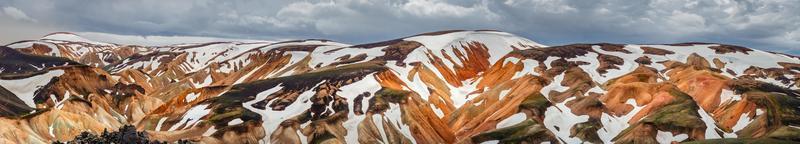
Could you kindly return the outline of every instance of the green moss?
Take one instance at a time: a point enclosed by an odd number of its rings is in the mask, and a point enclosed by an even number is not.
[[[533,109],[541,111],[546,110],[546,108],[552,105],[542,94],[538,93],[534,93],[529,95],[528,95],[525,100],[523,100],[519,106],[521,109]]]
[[[765,138],[752,139],[748,138],[726,138],[724,139],[718,139],[702,140],[694,141],[682,142],[685,144],[738,144],[795,144],[798,142],[781,140],[777,139]]]
[[[224,112],[225,113],[220,113],[212,115],[208,120],[208,122],[216,124],[221,123],[227,122],[227,121],[235,118],[241,115],[244,111],[244,109],[240,108],[234,108],[233,110]]]
[[[574,136],[580,138],[581,140],[590,142],[595,143],[602,143],[602,141],[599,137],[597,133],[598,130],[602,128],[602,124],[596,119],[590,119],[589,121],[581,123],[576,124],[571,130],[571,136]]]
[[[376,98],[380,98],[389,102],[396,103],[400,103],[405,100],[410,92],[408,91],[401,90],[397,90],[386,88],[384,88],[375,93],[376,94]]]
[[[535,141],[537,140],[542,141],[548,141],[555,140],[548,134],[548,130],[542,125],[530,119],[527,119],[522,122],[511,126],[490,131],[478,134],[472,137],[471,140],[475,143],[479,143],[492,140],[500,140],[500,143],[515,143]]]
[[[474,106],[470,105],[465,105],[460,108],[454,111],[448,118],[448,124],[454,124],[455,121],[456,123],[457,118],[461,118],[462,117],[461,115],[475,116],[483,112],[484,109],[479,109]]]
[[[771,90],[765,88],[763,92],[761,89],[748,89],[751,90],[742,92],[747,96],[745,98],[752,102],[756,103],[760,109],[764,110],[764,114],[757,117],[755,121],[743,129],[737,132],[738,136],[746,138],[759,137],[765,128],[767,137],[782,139],[787,139],[800,140],[798,132],[796,128],[787,127],[787,125],[796,125],[800,124],[800,116],[798,116],[798,105],[800,105],[800,101],[797,97],[789,96],[787,93],[775,92],[780,90],[773,89]],[[764,92],[766,91],[774,91],[772,92]]]
[[[692,97],[689,95],[683,92],[676,88],[672,88],[669,92],[674,98],[673,103],[680,103],[690,101],[690,102],[694,102]]]
[[[411,92],[402,90],[397,90],[385,88],[382,88],[382,89],[376,92],[374,97],[372,97],[369,101],[369,105],[368,107],[370,112],[377,113],[382,112],[387,109],[389,108],[389,103],[405,103],[405,100]]]
[[[653,113],[641,120],[643,122],[652,123],[660,128],[664,128],[672,130],[691,129],[701,128],[705,126],[705,124],[701,119],[698,112],[699,106],[693,101],[691,97],[686,94],[675,89],[672,89],[670,92],[675,99],[669,104],[661,108],[657,112]]]
[[[308,143],[313,144],[329,143],[331,142],[327,140],[331,140],[335,141],[336,137],[336,136],[332,134],[327,131],[324,132],[320,134],[316,134],[312,140]]]
[[[768,134],[767,133],[767,137],[776,139],[787,140],[796,141],[800,141],[800,129],[792,127],[786,126],[781,126],[772,132]]]
[[[647,124],[651,124],[662,130],[679,131],[687,132],[693,129],[698,129],[705,128],[705,123],[701,119],[698,112],[699,107],[693,99],[688,95],[674,88],[668,92],[674,97],[673,101],[642,119],[634,125],[627,128],[613,139],[616,140],[622,136],[626,135],[638,125]]]

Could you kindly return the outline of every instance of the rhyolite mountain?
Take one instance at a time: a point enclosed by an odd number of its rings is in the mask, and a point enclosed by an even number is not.
[[[709,143],[800,143],[800,57],[731,45],[710,43],[632,44],[592,43],[548,46],[504,32],[479,30],[432,32],[380,42],[353,45],[318,39],[283,41],[226,41],[150,46],[128,45],[90,40],[73,33],[54,33],[37,40],[22,41],[0,46],[0,143],[45,143],[70,141],[84,132],[95,135],[132,125],[148,141],[212,143],[550,143],[660,143],[686,142]]]

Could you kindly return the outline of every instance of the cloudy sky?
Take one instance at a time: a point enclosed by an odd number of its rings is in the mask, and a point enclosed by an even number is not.
[[[34,39],[55,31],[96,32],[130,35],[197,36],[256,39],[293,39],[322,38],[353,44],[386,40],[425,32],[455,29],[492,29],[510,32],[547,45],[559,45],[573,43],[606,42],[621,43],[669,43],[694,41],[736,44],[761,49],[800,54],[800,0],[594,0],[592,4],[582,0],[330,0],[316,1],[270,0],[112,0],[93,1],[87,0],[0,0],[0,44],[25,39]]]

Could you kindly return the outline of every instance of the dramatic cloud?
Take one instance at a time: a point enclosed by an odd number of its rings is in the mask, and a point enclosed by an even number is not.
[[[584,42],[648,43],[668,43],[694,41],[728,43],[775,51],[800,53],[800,0],[708,0],[704,1],[692,0],[599,0],[592,3],[576,0],[354,0],[266,1],[232,0],[222,1],[200,0],[116,0],[98,1],[76,0],[0,0],[3,14],[13,20],[48,24],[72,31],[85,31],[141,35],[173,35],[206,36],[259,39],[298,38],[324,38],[350,43],[358,43],[385,40],[424,32],[451,29],[493,29],[511,32],[548,45],[555,45]]]
[[[23,12],[16,8],[12,7],[3,7],[2,10],[5,14],[16,20],[28,21],[32,22],[36,22],[36,20],[29,17]]]
[[[39,23],[38,23],[36,19],[31,18],[24,12],[16,8],[12,7],[4,7],[0,6],[0,32],[3,32],[0,35],[0,45],[2,45],[13,42],[18,40],[31,39],[36,39],[42,36],[52,32],[62,30],[55,26]]]

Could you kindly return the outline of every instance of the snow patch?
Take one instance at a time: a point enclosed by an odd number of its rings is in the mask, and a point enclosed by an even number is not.
[[[200,82],[196,80],[194,81],[196,82],[192,83],[195,88],[200,88],[208,86],[213,82],[213,80],[210,74],[205,78],[204,79],[202,83],[197,83]]]
[[[604,143],[612,143],[611,140],[625,129],[630,126],[628,123],[633,116],[641,110],[645,106],[640,106],[636,103],[635,99],[628,99],[625,103],[635,107],[630,112],[622,116],[618,117],[610,115],[606,113],[602,113],[600,121],[603,127],[597,131],[598,135],[603,142]]]
[[[571,128],[576,124],[588,121],[590,116],[584,115],[579,116],[572,113],[570,109],[566,106],[566,102],[571,101],[577,97],[571,97],[560,103],[557,103],[553,106],[548,107],[545,112],[545,116],[544,123],[545,127],[552,132],[558,137],[563,140],[567,143],[579,143],[583,142],[579,138],[570,136]]]
[[[4,80],[0,79],[0,86],[5,88],[11,92],[19,98],[27,105],[31,107],[36,108],[36,104],[33,100],[35,91],[49,83],[52,78],[60,76],[64,74],[64,70],[51,70],[46,73],[26,78],[21,79],[9,80]]]
[[[179,128],[185,129],[186,128],[190,128],[198,123],[199,123],[200,118],[207,115],[211,110],[205,108],[210,105],[208,104],[201,104],[203,105],[198,105],[191,108],[186,112],[181,120],[170,128],[169,131],[173,131],[178,129]]]
[[[729,101],[738,101],[742,100],[742,98],[741,96],[736,94],[732,91],[727,89],[723,89],[720,95],[720,105],[721,105]]]
[[[736,132],[740,130],[745,128],[748,124],[750,124],[753,120],[748,117],[749,113],[742,113],[739,118],[737,122],[732,128],[733,132]]]
[[[50,136],[55,138],[56,137],[54,133],[54,128],[55,122],[49,125],[51,126],[48,127],[48,131]]]
[[[496,128],[497,129],[513,126],[514,125],[523,122],[528,117],[523,113],[516,113],[497,123]]]
[[[680,142],[687,139],[688,137],[688,135],[686,134],[682,134],[674,135],[670,132],[666,132],[659,130],[658,131],[656,136],[656,140],[661,144],[669,144],[673,142]]]
[[[705,135],[705,139],[714,139],[723,138],[717,132],[716,134],[716,130],[719,129],[716,125],[716,123],[714,119],[701,107],[697,111],[700,116],[702,121],[704,122],[706,126]]]
[[[210,136],[216,132],[218,130],[214,128],[216,127],[214,126],[211,127],[202,134],[204,136]]]
[[[285,119],[291,117],[295,114],[301,113],[311,107],[312,103],[307,101],[316,93],[313,89],[301,93],[294,102],[290,104],[283,110],[279,111],[275,111],[270,108],[262,109],[254,108],[251,104],[264,100],[267,96],[280,90],[284,87],[279,84],[279,85],[262,92],[256,95],[256,99],[243,103],[242,103],[245,108],[261,115],[262,121],[262,125],[266,133],[271,133],[276,130]],[[268,144],[270,140],[267,136],[266,138],[261,141],[267,141]],[[323,82],[320,82],[312,87],[316,87]]]
[[[193,101],[201,95],[201,93],[189,93],[185,98],[185,102],[188,102],[186,103]]]
[[[163,123],[167,120],[167,117],[162,117],[158,122],[156,126],[155,131],[160,131]]]
[[[510,91],[510,89],[505,89],[507,90],[503,90],[499,93],[498,97],[499,96],[498,100],[503,100],[507,95]]]
[[[433,104],[429,104],[429,105],[434,112],[437,116],[437,117],[442,118],[444,115],[443,111],[434,105]]]
[[[453,106],[458,107],[460,107],[468,101],[476,97],[470,97],[470,95],[476,95],[474,94],[469,94],[478,89],[476,89],[478,82],[473,80],[474,79],[469,79],[464,81],[463,81],[461,86],[459,87],[455,87],[448,85],[446,85],[450,87],[451,100],[453,101]]]
[[[243,121],[239,118],[232,120],[227,123],[230,127],[230,125],[235,125],[243,123]]]

